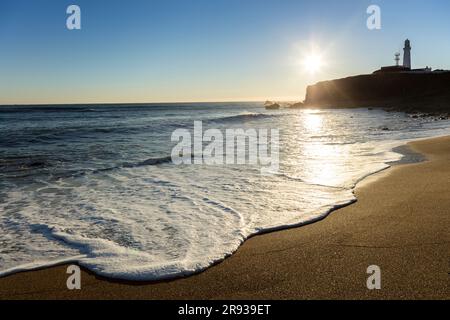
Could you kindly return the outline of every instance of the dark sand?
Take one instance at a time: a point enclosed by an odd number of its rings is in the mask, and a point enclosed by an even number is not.
[[[376,181],[359,186],[356,192],[359,202],[334,212],[325,220],[308,226],[254,237],[246,242],[232,257],[200,274],[184,279],[153,284],[111,282],[86,272],[82,273],[82,291],[70,291],[66,289],[66,266],[16,274],[0,279],[0,299],[431,299],[450,299],[450,137],[411,143],[413,149],[426,155],[429,161],[420,163],[397,166],[386,171]],[[370,291],[366,288],[367,267],[374,264],[380,266],[382,273],[382,290]]]

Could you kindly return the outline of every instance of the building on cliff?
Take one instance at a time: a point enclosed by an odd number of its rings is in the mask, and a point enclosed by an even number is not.
[[[427,73],[432,72],[432,69],[429,67],[418,69],[412,69],[411,58],[411,43],[409,39],[406,39],[404,45],[403,64],[399,66],[400,54],[396,52],[395,57],[396,65],[382,67],[378,70],[374,72],[374,74],[381,73],[394,73],[399,72],[406,73],[404,72],[413,73]]]
[[[406,69],[407,68],[411,69],[411,49],[410,40],[408,39],[406,39],[404,48],[403,65]]]

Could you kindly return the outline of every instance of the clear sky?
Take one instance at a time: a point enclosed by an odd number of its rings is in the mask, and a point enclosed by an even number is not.
[[[1,0],[0,5],[0,104],[134,102],[281,100],[303,100],[306,86],[321,80],[371,72],[383,65],[393,65],[394,52],[402,50],[405,38],[411,38],[413,67],[450,68],[450,0],[310,0],[70,0]],[[382,30],[371,31],[366,28],[367,8],[371,3],[381,6]],[[82,29],[69,31],[66,27],[66,9],[71,4],[80,5]],[[303,62],[310,53],[321,57],[323,64],[315,73],[308,72]]]

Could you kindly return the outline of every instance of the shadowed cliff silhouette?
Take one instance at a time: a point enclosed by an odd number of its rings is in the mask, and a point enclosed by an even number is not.
[[[433,72],[431,73],[383,73],[357,76],[334,80],[321,82],[308,87],[305,102],[305,107],[334,108],[377,107],[414,113],[415,112],[422,112],[434,114],[445,113],[450,114],[450,72]]]

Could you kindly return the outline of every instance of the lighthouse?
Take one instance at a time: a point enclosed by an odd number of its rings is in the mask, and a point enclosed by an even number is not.
[[[412,69],[411,58],[411,43],[409,39],[405,39],[404,46],[403,65],[399,65],[400,59],[400,53],[395,53],[395,60],[396,64],[395,65],[380,67],[382,68],[373,72],[374,74],[383,73],[393,73],[397,72],[406,73],[431,73],[440,72],[444,70],[437,70],[433,71],[431,67],[422,68],[418,68]]]
[[[407,68],[411,69],[411,48],[410,41],[408,38],[405,42],[404,52],[403,61],[403,65],[406,69]]]

